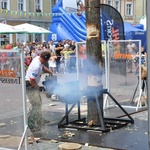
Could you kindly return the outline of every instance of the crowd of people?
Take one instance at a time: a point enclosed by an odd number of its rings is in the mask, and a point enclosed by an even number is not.
[[[14,73],[15,71],[17,77],[21,75],[20,73],[21,73],[20,51],[23,51],[24,55],[24,64],[26,68],[26,74],[25,78],[26,84],[26,93],[28,98],[31,105],[31,108],[29,109],[28,120],[28,125],[31,131],[33,132],[37,131],[41,131],[43,125],[44,125],[51,122],[50,121],[45,119],[42,114],[42,99],[40,93],[39,81],[43,72],[51,74],[54,78],[56,73],[68,73],[74,71],[70,69],[76,69],[76,48],[75,41],[71,40],[67,40],[59,41],[55,44],[51,39],[47,44],[45,40],[41,43],[36,43],[35,41],[31,42],[25,42],[21,44],[22,43],[18,42],[17,41],[15,45],[11,44],[7,44],[6,46],[2,46],[1,49],[4,50],[9,50],[7,51],[9,52],[4,51],[0,52],[0,71],[3,70],[14,70]],[[9,51],[10,50],[15,50],[13,51]]]
[[[26,71],[31,62],[36,56],[40,56],[41,52],[45,51],[49,51],[50,53],[50,58],[46,65],[49,69],[50,69],[55,73],[60,73],[64,74],[72,72],[75,72],[77,68],[76,59],[76,44],[74,40],[70,40],[66,39],[66,40],[59,41],[55,43],[51,40],[46,43],[46,41],[44,41],[40,43],[36,43],[35,41],[31,42],[25,42],[21,44],[20,42],[16,42],[16,44],[8,44],[5,46],[1,46],[1,49],[14,50],[18,51],[20,49],[24,51],[24,55],[25,59],[24,62]],[[19,52],[13,53],[15,52],[11,52],[5,53],[7,52],[4,52],[0,53],[0,70],[8,69],[9,70],[15,70],[16,73],[19,74],[21,69],[20,63]],[[133,65],[134,63],[136,69],[136,73],[138,73],[139,67],[139,63],[138,50],[135,44],[130,41],[129,39],[129,43],[127,45],[127,54],[134,56],[134,58],[128,60],[128,64],[127,65],[129,70],[129,74],[133,72]],[[80,44],[78,48],[79,48],[78,54],[79,62],[79,70],[84,67],[84,60],[86,60],[86,50],[85,45],[81,44]],[[142,46],[141,54],[142,52],[142,65],[145,61],[145,56],[146,52]]]
[[[2,46],[1,49],[14,50],[18,51],[16,53],[12,52],[6,52],[0,53],[0,70],[8,69],[10,70],[14,69],[15,71],[19,73],[20,71],[20,60],[19,55],[20,55],[18,50],[20,50],[20,49],[24,51],[24,56],[25,60],[24,62],[26,70],[32,61],[36,56],[40,56],[40,54],[44,51],[49,51],[50,55],[50,58],[46,65],[49,69],[50,69],[55,73],[68,73],[76,70],[76,50],[75,41],[66,39],[67,40],[59,41],[54,44],[54,43],[51,39],[47,44],[45,40],[41,43],[36,43],[35,41],[31,42],[25,42],[21,44],[20,42],[16,42],[16,44],[7,44],[6,46]]]

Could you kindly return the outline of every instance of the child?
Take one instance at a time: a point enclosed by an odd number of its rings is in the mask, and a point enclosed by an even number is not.
[[[32,48],[31,53],[32,61],[36,56],[35,49],[33,49]]]
[[[51,51],[51,56],[48,62],[49,66],[49,70],[50,68],[55,74],[56,70],[56,62],[57,56],[52,52]]]

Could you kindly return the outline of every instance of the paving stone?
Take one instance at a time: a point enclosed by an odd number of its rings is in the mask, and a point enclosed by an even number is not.
[[[60,145],[57,147],[61,150],[77,150],[81,149],[82,145],[81,145],[77,143],[64,143]]]

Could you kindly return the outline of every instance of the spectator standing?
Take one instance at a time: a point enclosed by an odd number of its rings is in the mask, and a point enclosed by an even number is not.
[[[64,73],[65,69],[64,60],[64,55],[61,53],[60,63],[60,67],[59,71],[60,73]]]
[[[50,51],[54,53],[55,55],[55,46],[53,40],[50,40],[49,43]]]
[[[43,47],[47,48],[46,47],[46,41],[44,39],[42,43]]]
[[[28,45],[29,44],[25,42],[23,43],[25,54],[26,52],[26,55],[30,54],[30,49]]]
[[[132,73],[133,69],[133,64],[132,66],[133,61],[132,57],[133,59],[134,57],[135,56],[137,52],[137,48],[135,43],[132,43],[132,41],[130,39],[127,45],[127,54],[131,55],[132,58],[128,60],[128,68],[130,69],[129,73]],[[135,62],[135,67],[137,67],[137,65]]]
[[[69,49],[69,45],[66,45],[66,48],[61,51],[62,54],[64,54],[64,60],[65,68],[65,72],[63,73],[68,73],[69,69],[70,59],[70,54],[74,52],[73,50]]]
[[[7,52],[1,52],[0,55],[0,70],[3,70],[8,69],[9,64],[7,64],[8,59],[7,56]]]
[[[52,51],[51,54],[50,58],[48,62],[49,66],[49,70],[50,68],[55,74],[56,70],[56,61],[57,57]]]
[[[46,44],[46,48],[45,46],[44,51],[49,51],[51,54],[51,52],[49,44]]]
[[[68,39],[64,41],[64,48],[66,48],[69,44],[69,40]]]
[[[36,56],[35,49],[33,49],[32,48],[31,53],[32,61]]]
[[[40,56],[43,50],[44,49],[42,49],[40,44],[38,44],[36,49],[35,50],[36,55],[39,56]]]
[[[146,63],[146,53],[143,45],[141,48],[141,65]],[[134,62],[137,63],[136,72],[135,74],[137,74],[139,70],[139,58],[140,56],[138,52],[135,58],[134,57]]]
[[[70,72],[73,72],[76,68],[76,48],[75,41],[70,41],[70,42],[69,46],[70,44],[70,49],[73,51],[70,55],[70,66],[69,64],[70,68]]]
[[[25,65],[25,70],[27,70],[29,66],[32,61],[32,56],[31,58],[30,54],[27,54],[25,58],[25,63],[24,61]]]
[[[36,45],[35,41],[31,42],[30,41],[29,47],[30,51],[30,55],[31,57],[31,52],[34,48],[34,51],[36,49]]]
[[[61,40],[60,42],[59,40],[55,47],[55,52],[57,57],[56,62],[56,72],[59,72],[60,64],[61,53],[60,52],[64,49],[64,45],[61,44]]]
[[[20,42],[16,42],[16,46],[12,49],[17,51],[15,54],[15,69],[14,69],[18,77],[19,75],[20,77],[21,71],[21,65],[20,58],[20,54],[19,50],[23,49],[22,48]]]
[[[9,60],[10,64],[9,65],[9,70],[14,70],[15,64],[15,60],[14,59],[15,53],[13,52],[9,52],[7,53]],[[7,50],[12,50],[13,48],[13,44],[7,44],[6,47]]]

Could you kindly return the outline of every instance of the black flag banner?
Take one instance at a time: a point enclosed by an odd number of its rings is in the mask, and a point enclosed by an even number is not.
[[[126,73],[126,58],[124,57],[120,57],[121,56],[123,56],[119,54],[126,54],[125,42],[120,42],[117,40],[125,40],[124,27],[124,23],[122,18],[119,12],[113,7],[109,5],[105,4],[101,4],[101,30],[103,34],[102,37],[102,39],[108,41],[109,47],[109,54],[111,63],[109,64],[111,65],[110,68],[113,68],[113,72],[119,74],[124,75],[125,77]],[[113,40],[115,40],[115,42],[110,42]],[[117,58],[116,55],[118,56],[119,55]]]

